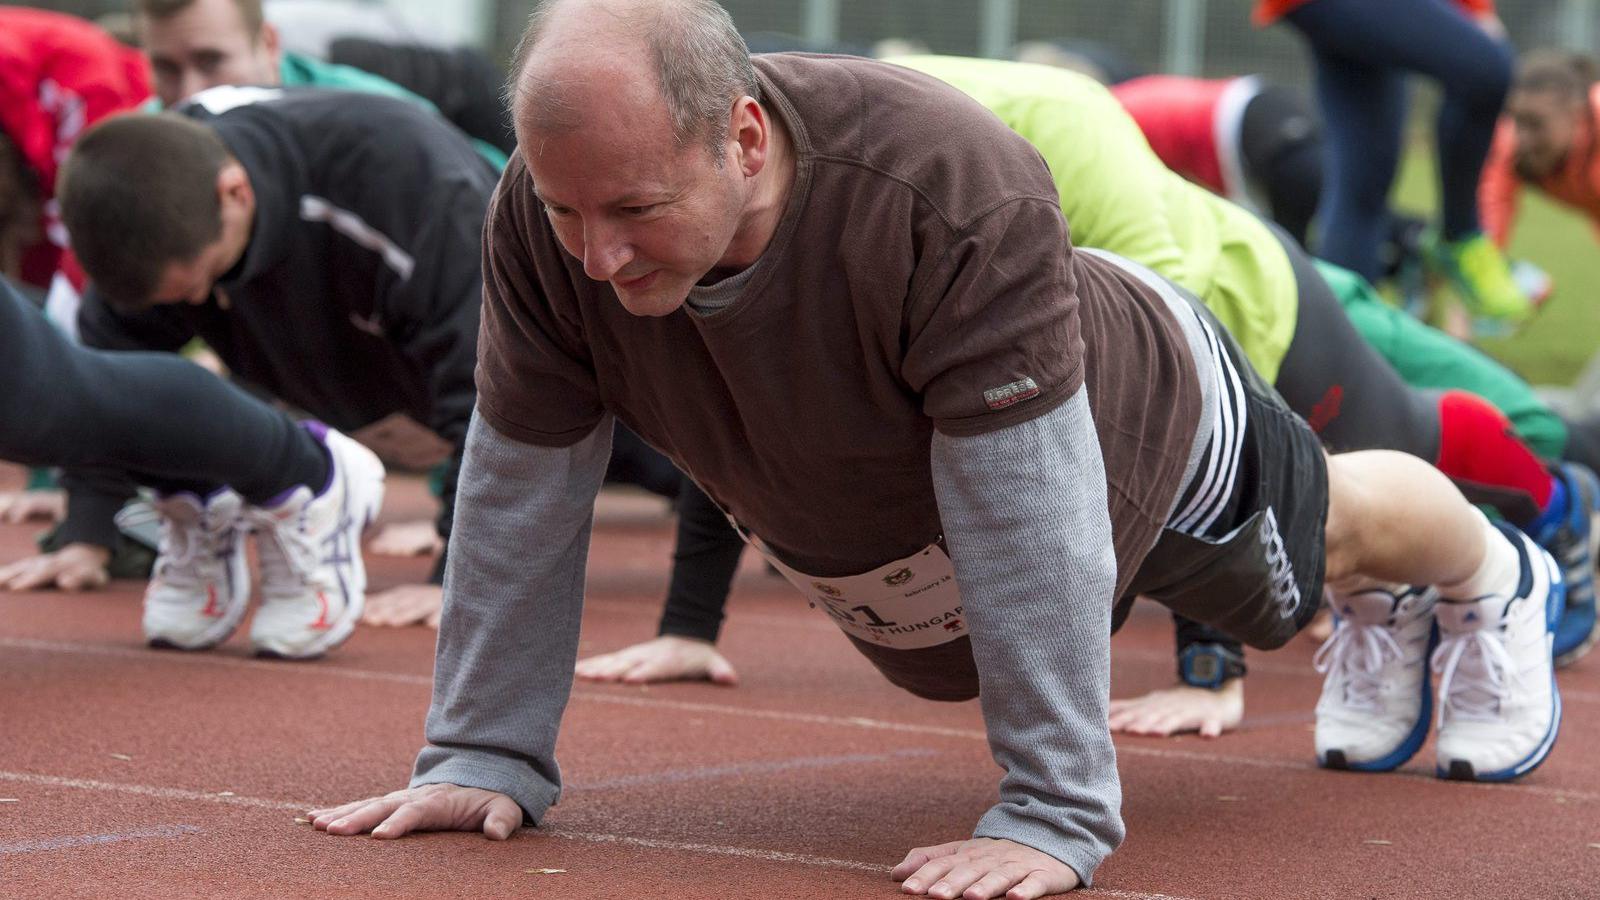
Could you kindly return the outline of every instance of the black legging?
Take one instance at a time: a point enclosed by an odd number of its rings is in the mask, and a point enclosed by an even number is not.
[[[1273,231],[1290,259],[1298,295],[1298,311],[1293,336],[1273,385],[1291,409],[1312,424],[1325,445],[1334,452],[1382,448],[1408,453],[1434,463],[1441,447],[1437,395],[1406,384],[1392,366],[1363,339],[1305,251],[1278,228]]]
[[[285,414],[239,390],[196,365],[173,354],[90,350],[71,343],[7,283],[0,284],[0,449],[0,458],[28,465],[104,468],[124,471],[158,490],[206,492],[228,484],[251,502],[263,502],[299,484],[320,489],[328,477],[328,460],[319,442]]]

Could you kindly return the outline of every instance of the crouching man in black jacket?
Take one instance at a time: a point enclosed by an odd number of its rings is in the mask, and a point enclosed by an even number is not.
[[[442,536],[451,521],[456,470],[475,396],[473,379],[482,285],[479,244],[482,221],[499,174],[446,122],[401,100],[331,91],[220,87],[200,93],[181,109],[160,115],[121,117],[84,136],[67,164],[61,200],[72,243],[94,285],[79,316],[82,339],[94,348],[176,351],[198,336],[243,380],[345,432],[406,420],[435,435],[451,457],[438,524]],[[112,542],[112,514],[132,492],[132,482],[116,473],[76,472],[69,476],[68,551]],[[248,603],[248,589],[219,603],[179,565],[166,541],[147,600],[182,607],[155,620],[174,621]],[[288,657],[315,646],[310,628],[306,644],[269,648]],[[407,588],[437,591],[443,569],[442,553],[430,585]],[[309,611],[312,616],[360,618],[355,611]],[[184,645],[167,634],[147,634],[149,640]],[[263,570],[267,600],[274,587]]]

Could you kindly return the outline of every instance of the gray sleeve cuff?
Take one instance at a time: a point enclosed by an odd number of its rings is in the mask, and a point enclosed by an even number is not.
[[[409,786],[416,787],[428,784],[442,783],[489,790],[507,795],[524,810],[524,824],[536,825],[555,802],[559,794],[559,787],[543,779],[527,764],[481,751],[441,747],[430,745],[420,752]]]

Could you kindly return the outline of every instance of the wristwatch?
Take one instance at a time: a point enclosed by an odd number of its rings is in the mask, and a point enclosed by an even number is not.
[[[1181,680],[1187,685],[1215,690],[1220,689],[1227,680],[1245,676],[1247,669],[1242,654],[1224,645],[1210,642],[1189,644],[1180,654],[1178,662],[1178,673]]]

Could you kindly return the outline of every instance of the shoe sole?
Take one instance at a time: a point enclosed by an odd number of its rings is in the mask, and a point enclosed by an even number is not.
[[[1562,703],[1554,671],[1554,660],[1552,655],[1551,691],[1553,708],[1551,722],[1544,737],[1528,756],[1508,767],[1483,773],[1477,772],[1469,760],[1453,759],[1447,765],[1436,765],[1436,773],[1439,778],[1450,780],[1463,780],[1481,782],[1502,782],[1516,779],[1536,769],[1550,755],[1559,732],[1562,715]],[[1548,554],[1539,551],[1546,561],[1551,588],[1547,603],[1547,648],[1553,648],[1553,631],[1565,604],[1565,591],[1560,579],[1560,568]],[[1530,552],[1538,550],[1537,545],[1527,538],[1523,538]]]
[[[341,511],[341,517],[348,513],[350,506],[356,505],[362,526],[357,530],[353,563],[361,567],[361,582],[358,589],[348,592],[354,597],[347,596],[344,611],[321,637],[299,650],[291,651],[259,641],[255,642],[254,649],[256,657],[271,659],[308,661],[318,659],[348,640],[359,621],[365,605],[366,583],[364,561],[361,556],[360,538],[379,514],[385,493],[385,470],[374,454],[351,439],[340,434],[338,438],[355,444],[361,452],[352,454],[359,461],[346,476],[344,502],[347,508]]]

